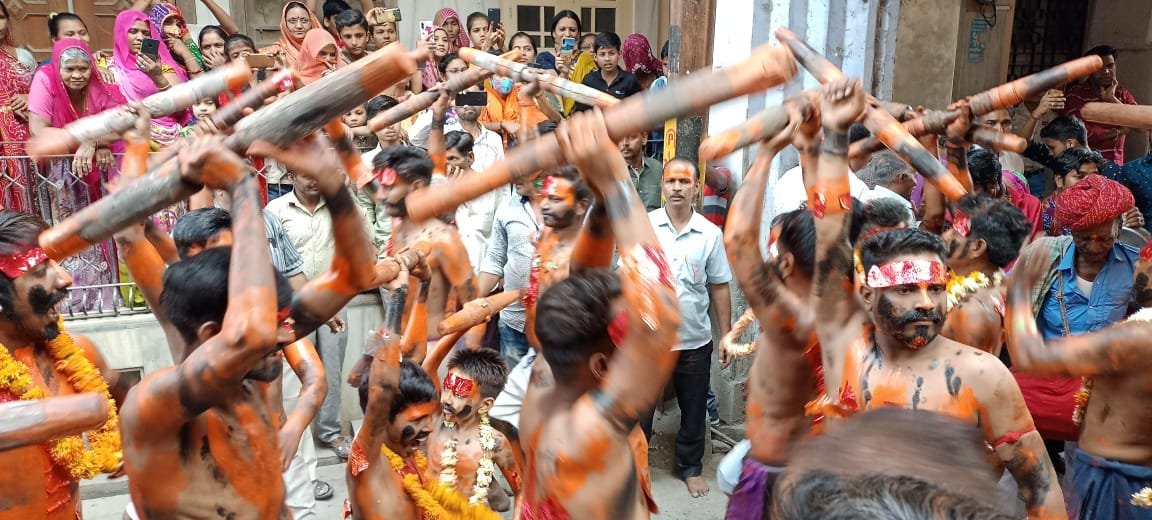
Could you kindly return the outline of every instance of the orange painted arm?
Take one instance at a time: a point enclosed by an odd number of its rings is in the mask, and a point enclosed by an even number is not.
[[[438,334],[445,335],[469,329],[488,322],[503,309],[520,298],[520,291],[507,291],[488,297],[481,298],[467,302],[461,310],[447,317],[437,325]]]
[[[403,357],[412,359],[416,363],[422,362],[426,355],[428,337],[427,314],[427,304],[429,280],[421,280],[415,300],[414,308],[408,314],[408,318],[401,341],[401,353]]]
[[[463,335],[465,331],[457,331],[439,339],[434,347],[423,361],[422,366],[425,372],[430,375],[439,392],[440,387],[440,382],[436,375],[441,365],[451,351],[453,347]]]
[[[584,269],[611,267],[615,245],[615,241],[605,204],[598,201],[593,203],[586,221],[575,240],[570,257],[569,272],[578,272]]]
[[[0,452],[45,442],[80,433],[98,427],[108,420],[108,400],[103,396],[92,392],[74,395],[51,397],[44,399],[9,402],[0,404],[0,416],[5,417],[0,423]]]
[[[299,398],[295,407],[290,413],[281,431],[289,430],[293,434],[291,438],[297,443],[319,410],[329,390],[325,376],[326,372],[313,343],[305,337],[283,348],[285,359],[301,383]],[[338,388],[330,391],[339,391]]]

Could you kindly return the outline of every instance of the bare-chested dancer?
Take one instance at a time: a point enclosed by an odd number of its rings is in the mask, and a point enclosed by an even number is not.
[[[337,252],[331,270],[309,282],[293,299],[291,288],[282,276],[273,276],[256,186],[242,160],[226,150],[218,138],[201,138],[181,152],[181,172],[189,181],[228,191],[232,201],[234,248],[212,248],[165,271],[161,310],[180,333],[184,355],[178,366],[151,374],[130,395],[122,414],[128,454],[126,467],[137,512],[143,518],[157,518],[232,515],[237,518],[275,518],[287,515],[276,426],[271,416],[265,388],[256,382],[274,380],[280,373],[277,349],[323,324],[359,292],[371,286],[375,256],[353,202],[338,176],[329,175],[339,164],[321,139],[312,139],[291,150],[276,150],[267,145],[257,146],[296,171],[316,179],[332,213]]]
[[[1031,225],[1021,211],[1005,199],[994,199],[986,195],[968,195],[954,206],[952,225],[942,236],[949,248],[947,263],[952,275],[948,283],[947,317],[940,334],[945,337],[998,356],[1004,343],[1005,296],[1003,292],[1004,270],[1016,258],[1021,246],[1031,233]]]
[[[1007,343],[1015,369],[1040,376],[1085,377],[1074,418],[1082,426],[1078,446],[1067,455],[1068,470],[1065,495],[1069,516],[1075,518],[1144,519],[1152,517],[1148,492],[1141,506],[1135,506],[1133,494],[1152,487],[1152,410],[1147,399],[1152,387],[1148,374],[1152,353],[1149,335],[1152,330],[1152,296],[1148,286],[1152,268],[1151,250],[1146,247],[1135,267],[1133,296],[1142,308],[1125,322],[1098,331],[1046,342],[1038,331],[1033,312],[1033,288],[1039,285],[1049,266],[1043,255],[1025,255],[1015,267],[1009,293],[1010,330]]]
[[[536,317],[537,329],[542,359],[538,359],[520,419],[520,437],[524,439],[526,460],[522,519],[554,518],[648,518],[654,508],[647,485],[647,450],[637,427],[639,413],[652,407],[674,368],[675,355],[671,350],[679,324],[678,305],[668,265],[644,208],[628,176],[626,163],[608,136],[601,111],[595,110],[569,120],[556,130],[565,158],[582,172],[596,191],[603,195],[612,231],[596,230],[600,237],[582,237],[572,253],[573,275],[542,292]],[[586,268],[610,264],[611,248],[583,249],[594,238],[611,240],[613,232],[621,253],[620,275]]]
[[[50,260],[38,244],[38,236],[47,226],[41,219],[28,213],[0,210],[0,369],[6,376],[0,380],[0,403],[18,402],[23,400],[92,393],[99,395],[103,402],[124,396],[116,387],[116,375],[87,338],[63,331],[55,305],[67,297],[72,278],[57,262]],[[0,520],[45,519],[75,519],[82,515],[78,481],[102,472],[111,473],[120,469],[121,443],[119,429],[114,419],[98,421],[88,438],[100,440],[87,447],[77,436],[69,439],[79,444],[65,450],[69,458],[60,458],[51,454],[65,445],[52,441],[30,444],[0,452]],[[6,422],[17,418],[4,415],[2,420]],[[110,411],[111,403],[102,408]]]
[[[980,426],[998,457],[1015,478],[1030,518],[1065,517],[1057,478],[1012,375],[996,357],[938,335],[945,319],[947,270],[943,262],[948,252],[942,239],[926,232],[906,229],[883,232],[867,239],[860,248],[864,279],[857,294],[854,284],[852,254],[845,236],[850,206],[846,174],[847,127],[861,115],[866,104],[857,79],[836,81],[824,88],[821,113],[825,133],[809,208],[817,219],[817,275],[813,293],[827,386],[832,397],[834,413],[849,414],[884,406],[937,411]]]
[[[386,193],[383,204],[394,220],[388,255],[410,248],[418,250],[425,254],[431,274],[427,289],[427,342],[433,342],[439,338],[436,327],[452,309],[447,309],[450,292],[455,292],[455,301],[466,302],[477,298],[476,280],[466,252],[456,228],[437,219],[430,219],[424,222],[413,222],[408,219],[404,199],[411,192],[429,188],[432,178],[433,164],[427,153],[416,147],[393,147],[382,150],[374,157],[374,174],[381,183]],[[423,360],[426,350],[426,343],[416,344],[411,357],[418,363]],[[422,290],[409,292],[409,300],[405,308],[407,313],[412,314],[417,297]]]
[[[493,480],[498,468],[509,483],[514,494],[519,494],[521,486],[520,468],[512,446],[501,432],[491,425],[488,413],[506,381],[508,369],[500,354],[493,350],[483,349],[459,349],[447,362],[448,372],[440,389],[441,415],[428,440],[427,452],[429,461],[426,478],[436,480],[455,489],[459,496],[475,504],[485,504],[498,511],[508,509],[509,501],[501,486]]]

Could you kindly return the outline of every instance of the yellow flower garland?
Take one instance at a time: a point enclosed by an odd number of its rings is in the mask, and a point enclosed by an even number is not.
[[[49,441],[49,454],[54,463],[64,467],[75,480],[90,479],[100,473],[111,473],[119,470],[122,462],[121,440],[117,412],[106,382],[98,370],[84,355],[83,350],[76,346],[71,337],[64,329],[61,318],[58,322],[60,334],[48,343],[47,350],[57,370],[66,376],[67,382],[79,393],[99,393],[108,400],[109,418],[102,426],[85,434],[89,448],[85,447],[85,439],[79,435]],[[0,389],[6,390],[21,400],[38,400],[47,397],[44,389],[34,386],[28,366],[13,357],[5,346],[0,345]]]
[[[433,520],[500,520],[500,515],[485,506],[470,504],[454,490],[433,482],[423,483],[419,476],[427,473],[427,460],[423,453],[417,452],[414,456],[419,474],[403,474],[405,463],[401,457],[382,444],[381,452],[388,460],[393,470],[402,476],[402,481],[406,492],[413,500],[426,518]]]
[[[1152,488],[1146,487],[1132,495],[1130,503],[1135,506],[1143,508],[1152,508]]]
[[[473,488],[473,494],[469,499],[470,504],[486,503],[489,487],[494,478],[496,467],[492,460],[492,454],[495,449],[495,443],[494,430],[491,426],[487,414],[480,414],[479,439],[483,455],[478,465],[476,477]],[[440,484],[451,489],[455,489],[457,480],[456,467],[458,460],[457,447],[458,441],[455,437],[446,442],[441,454],[442,469],[439,478]],[[448,428],[454,428],[456,424],[445,420],[444,425]]]
[[[949,311],[963,303],[966,299],[979,290],[988,287],[998,287],[1003,283],[1004,275],[1002,271],[997,271],[991,278],[978,271],[974,271],[963,277],[953,274],[950,278],[946,286],[948,295],[947,303],[947,307]]]

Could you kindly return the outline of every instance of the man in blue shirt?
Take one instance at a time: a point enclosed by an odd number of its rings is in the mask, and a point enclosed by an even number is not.
[[[1071,236],[1045,237],[1033,242],[1021,255],[1021,261],[1038,255],[1049,266],[1045,275],[1032,291],[1038,329],[1045,340],[1097,331],[1126,317],[1131,296],[1134,266],[1139,254],[1137,250],[1117,241],[1120,232],[1122,215],[1134,206],[1134,196],[1124,185],[1100,175],[1090,175],[1058,194],[1056,220],[1071,231]],[[1062,449],[1062,441],[1074,441],[1079,433],[1072,422],[1076,391],[1080,388],[1079,378],[1041,378],[1017,373],[1017,380],[1037,426],[1053,455]],[[1058,472],[1064,472],[1058,457],[1051,457]]]

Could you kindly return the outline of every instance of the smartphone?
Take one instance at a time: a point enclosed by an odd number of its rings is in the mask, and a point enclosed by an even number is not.
[[[501,8],[488,8],[487,12],[487,16],[489,21],[490,26],[494,28],[501,23]]]
[[[420,33],[422,38],[426,38],[433,30],[434,26],[433,21],[427,20],[429,21],[420,21]]]
[[[561,53],[570,53],[574,51],[576,47],[576,39],[571,37],[566,37],[562,39],[561,48]]]
[[[142,39],[140,53],[148,56],[154,60],[159,60],[159,48],[160,42],[156,39],[146,37]]]
[[[466,92],[458,93],[455,100],[455,106],[487,106],[487,91],[470,91]]]
[[[383,10],[388,14],[385,16],[390,16],[393,22],[398,22],[402,20],[400,8],[387,8]]]
[[[260,69],[265,69],[272,68],[276,65],[272,55],[252,53],[245,57],[245,59],[251,68]]]

